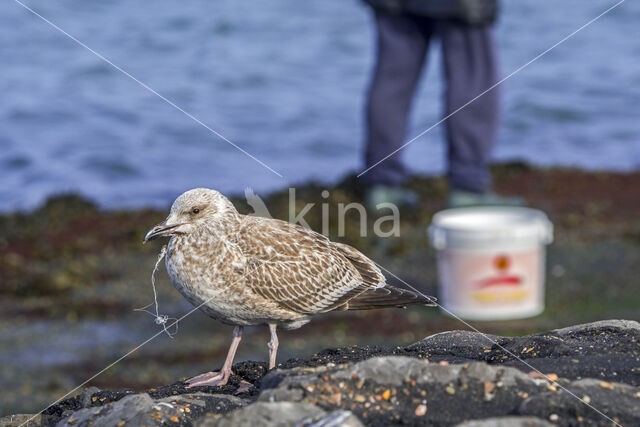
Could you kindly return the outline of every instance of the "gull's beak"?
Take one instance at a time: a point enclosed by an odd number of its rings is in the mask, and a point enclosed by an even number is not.
[[[150,229],[146,234],[143,240],[143,244],[158,237],[168,236],[172,234],[174,229],[179,226],[184,224],[179,224],[167,225],[167,221],[165,220]]]

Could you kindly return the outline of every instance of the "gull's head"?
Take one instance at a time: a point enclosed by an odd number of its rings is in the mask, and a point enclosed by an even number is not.
[[[217,191],[205,188],[197,188],[188,191],[179,196],[174,202],[172,206],[168,217],[163,221],[150,229],[145,235],[143,243],[158,237],[177,235],[187,235],[199,229],[215,223],[230,213],[237,213],[232,203],[223,195]]]

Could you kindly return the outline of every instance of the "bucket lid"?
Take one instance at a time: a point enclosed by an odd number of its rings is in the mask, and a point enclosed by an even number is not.
[[[535,209],[520,207],[469,207],[463,208],[446,209],[435,214],[428,231],[432,245],[438,250],[453,247],[461,248],[474,247],[506,242],[511,243],[517,243],[516,240],[534,240],[540,244],[550,244],[553,240],[553,226],[544,212]]]

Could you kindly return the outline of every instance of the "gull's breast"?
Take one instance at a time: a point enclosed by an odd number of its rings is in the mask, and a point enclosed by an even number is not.
[[[246,291],[243,259],[223,247],[213,248],[209,247],[209,253],[183,239],[174,238],[170,240],[165,262],[168,274],[174,286],[191,304],[200,309],[213,318],[235,325],[251,325],[265,323],[265,316],[261,311],[259,301],[254,301],[255,296]]]

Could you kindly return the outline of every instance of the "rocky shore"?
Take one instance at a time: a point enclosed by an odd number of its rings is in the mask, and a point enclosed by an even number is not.
[[[78,395],[50,407],[40,415],[14,415],[0,419],[1,426],[17,426],[30,419],[28,426],[123,426],[127,425],[224,426],[248,425],[259,426],[349,426],[418,425],[509,426],[640,425],[640,323],[626,320],[607,320],[513,338],[490,336],[470,331],[451,331],[432,335],[406,347],[358,346],[325,350],[308,359],[290,359],[268,373],[263,363],[243,362],[234,365],[234,374],[227,386],[189,389],[181,382],[140,392],[124,389],[113,391],[89,387]]]

